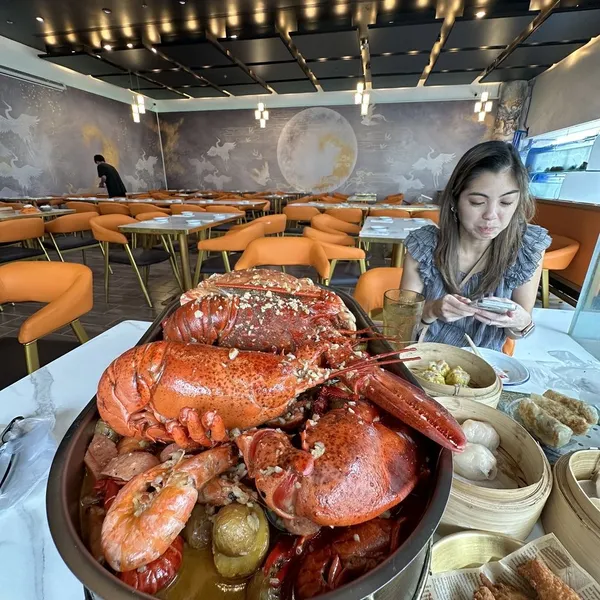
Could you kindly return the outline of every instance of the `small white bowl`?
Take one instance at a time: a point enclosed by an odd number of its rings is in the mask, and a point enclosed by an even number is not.
[[[194,217],[195,213],[192,211],[185,211],[181,213],[180,212],[181,216],[188,217]]]
[[[169,217],[155,217],[153,220],[157,222],[167,222],[169,221]]]

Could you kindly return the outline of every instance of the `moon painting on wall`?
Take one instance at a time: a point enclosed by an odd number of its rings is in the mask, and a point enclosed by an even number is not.
[[[302,111],[293,116],[285,125],[279,137],[277,147],[277,157],[280,170],[289,185],[296,190],[306,192],[326,192],[334,190],[343,185],[353,172],[358,154],[358,146],[355,132],[347,119],[338,112],[328,108],[314,107]]]

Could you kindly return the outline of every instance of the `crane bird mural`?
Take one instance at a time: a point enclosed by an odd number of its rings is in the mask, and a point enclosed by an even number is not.
[[[439,179],[443,172],[445,166],[453,161],[456,155],[455,153],[450,154],[440,153],[435,157],[432,155],[437,151],[430,147],[430,151],[428,153],[426,158],[420,157],[411,167],[416,171],[421,171],[426,170],[431,172],[434,186],[437,190],[439,186]]]

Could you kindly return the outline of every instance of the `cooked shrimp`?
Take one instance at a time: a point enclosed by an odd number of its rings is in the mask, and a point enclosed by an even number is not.
[[[102,546],[106,560],[115,571],[127,571],[139,568],[156,559],[164,553],[185,525],[197,500],[199,491],[206,483],[238,462],[238,455],[231,445],[223,445],[189,458],[182,458],[182,453],[168,461],[134,477],[120,491],[107,514],[102,527]]]

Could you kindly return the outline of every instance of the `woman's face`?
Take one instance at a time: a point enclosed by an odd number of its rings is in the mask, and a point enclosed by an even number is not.
[[[487,172],[480,175],[472,180],[459,196],[457,207],[458,216],[461,227],[468,235],[478,240],[490,240],[496,238],[503,230],[507,228],[516,210],[520,197],[520,192],[516,180],[508,170],[499,173]]]

